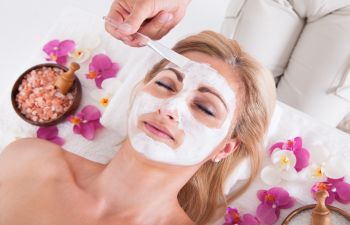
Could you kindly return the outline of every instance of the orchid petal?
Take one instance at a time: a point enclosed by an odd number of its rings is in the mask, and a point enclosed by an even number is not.
[[[88,121],[99,120],[101,116],[101,113],[98,108],[92,105],[89,105],[85,106],[81,111],[82,116],[83,114],[83,119]]]
[[[227,207],[225,217],[225,222],[228,224],[235,224],[240,223],[240,216],[238,210],[235,208]]]
[[[100,122],[99,120],[93,120],[95,121],[91,121],[91,124],[92,122],[95,128],[96,129],[103,128],[103,126]]]
[[[295,155],[297,160],[296,161],[295,170],[298,172],[302,170],[304,168],[308,166],[309,162],[310,155],[308,151],[306,149],[302,148],[299,149],[295,151],[294,152]]]
[[[93,123],[89,122],[87,123],[81,124],[81,132],[82,136],[89,140],[93,140],[95,136],[95,127]]]
[[[267,193],[267,191],[265,190],[258,190],[257,193],[257,198],[262,202],[266,201],[265,200],[265,197]]]
[[[260,176],[263,182],[269,185],[276,185],[280,183],[281,181],[281,171],[277,168],[271,165],[263,168],[260,174]]]
[[[105,73],[102,75],[95,78],[95,82],[97,87],[101,89],[102,87],[102,82],[107,79],[109,79],[115,77],[115,73],[116,75],[115,71],[113,74],[109,74]]]
[[[287,209],[293,207],[295,203],[295,199],[290,196],[288,192],[281,188],[278,189],[282,189],[275,193],[276,197],[276,201],[275,202],[278,209]]]
[[[68,56],[61,56],[57,58],[56,62],[61,65],[65,65],[67,62]]]
[[[50,141],[60,146],[64,145],[65,142],[63,138],[59,137],[55,137],[52,139],[50,139]]]
[[[268,152],[269,152],[270,156],[272,153],[275,149],[279,149],[282,150],[284,143],[282,142],[278,142],[274,144],[273,144],[270,148]]]
[[[276,187],[274,187],[269,190],[268,189],[268,193],[273,195],[274,197],[275,195],[275,203],[277,208],[289,208],[294,205],[294,199],[290,197],[289,193],[285,190],[282,188]]]
[[[276,210],[267,204],[263,203],[262,203],[257,207],[256,212],[257,218],[260,219],[258,220],[264,224],[271,225],[275,223],[278,219],[276,212]]]
[[[89,71],[92,72],[92,71],[97,72],[98,71],[98,67],[97,69],[96,66],[92,63],[90,63],[89,66]]]
[[[244,214],[242,217],[242,223],[241,221],[240,225],[259,225],[259,223],[257,219],[257,218],[250,214]]]
[[[91,64],[94,65],[94,68],[98,68],[102,70],[107,69],[105,68],[110,68],[112,66],[112,62],[110,58],[107,55],[103,54],[99,54],[95,55],[92,59],[92,60]]]
[[[95,82],[97,87],[101,89],[101,85],[104,80],[110,78],[115,77],[119,69],[119,65],[117,63],[113,63],[109,57],[107,55],[103,54],[98,54],[93,57],[91,62],[89,65],[89,70],[90,72],[94,72],[98,75],[95,78]]]
[[[118,72],[120,68],[119,64],[115,63],[112,63],[111,67],[106,70],[103,71],[103,75],[106,79],[107,78],[115,77],[117,70]]]
[[[37,137],[43,139],[51,139],[55,137],[57,137],[58,133],[58,128],[55,126],[51,126],[49,127],[40,127],[37,131]]]
[[[74,125],[73,128],[73,132],[77,134],[81,134],[81,124],[79,125]]]
[[[301,137],[295,137],[294,140],[293,150],[297,150],[302,148],[302,141]]]
[[[66,56],[71,52],[74,50],[75,46],[75,42],[72,40],[65,40],[59,43],[59,48],[57,54],[57,56]]]
[[[346,183],[342,181],[341,182],[335,183],[334,186],[336,189],[336,193],[335,198],[340,202],[344,204],[346,204],[350,203],[350,184]]]
[[[278,208],[281,209],[288,209],[294,206],[295,203],[295,199],[290,197],[285,203],[284,205],[279,205]]]
[[[101,87],[102,82],[106,79],[102,76],[97,77],[95,78],[95,82],[96,86],[100,89],[102,89],[102,85]]]
[[[50,41],[44,45],[43,50],[46,54],[47,52],[47,55],[49,55],[53,52],[57,50],[54,49],[57,48],[59,45],[60,41],[58,40],[53,40],[51,41]]]
[[[325,203],[329,205],[333,203],[335,199],[335,193],[331,191],[328,191],[329,196],[326,198]]]

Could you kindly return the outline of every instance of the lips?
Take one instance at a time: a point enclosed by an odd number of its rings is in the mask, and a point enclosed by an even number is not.
[[[171,139],[174,140],[173,136],[171,134],[166,128],[159,125],[155,123],[150,122],[146,122],[146,121],[144,122],[145,126],[149,126],[149,127],[151,130],[151,132],[159,135],[162,136],[161,134],[165,135]]]

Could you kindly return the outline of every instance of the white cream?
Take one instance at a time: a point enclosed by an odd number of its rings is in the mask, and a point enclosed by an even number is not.
[[[227,134],[233,118],[236,105],[236,99],[235,94],[225,78],[212,68],[209,65],[195,62],[191,62],[182,69],[177,68],[180,72],[184,74],[182,89],[176,94],[170,98],[164,99],[155,97],[148,93],[141,91],[136,96],[130,112],[128,123],[128,134],[134,149],[149,159],[160,162],[176,165],[181,165],[185,166],[198,164],[210,155]],[[210,86],[216,89],[223,98],[228,108],[227,115],[220,128],[211,128],[199,121],[193,116],[186,100],[189,95],[199,88],[203,84]],[[137,127],[138,118],[143,114],[156,112],[161,107],[170,110],[175,110],[178,114],[179,122],[178,129],[184,130],[184,138],[182,144],[175,149],[171,148],[168,144],[152,138]]]

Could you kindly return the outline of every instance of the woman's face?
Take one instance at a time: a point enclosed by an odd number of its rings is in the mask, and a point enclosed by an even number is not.
[[[173,64],[169,64],[155,75],[141,90],[136,96],[130,112],[128,124],[130,141],[135,150],[152,160],[175,165],[195,165],[204,161],[211,155],[231,130],[236,107],[236,96],[233,88],[236,84],[232,77],[232,69],[219,59],[208,56],[202,53],[191,52],[184,55],[194,61],[183,68],[179,68]]]

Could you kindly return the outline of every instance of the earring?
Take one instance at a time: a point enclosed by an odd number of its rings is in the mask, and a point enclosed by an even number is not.
[[[221,159],[217,158],[215,158],[214,161],[216,163],[220,162]]]

